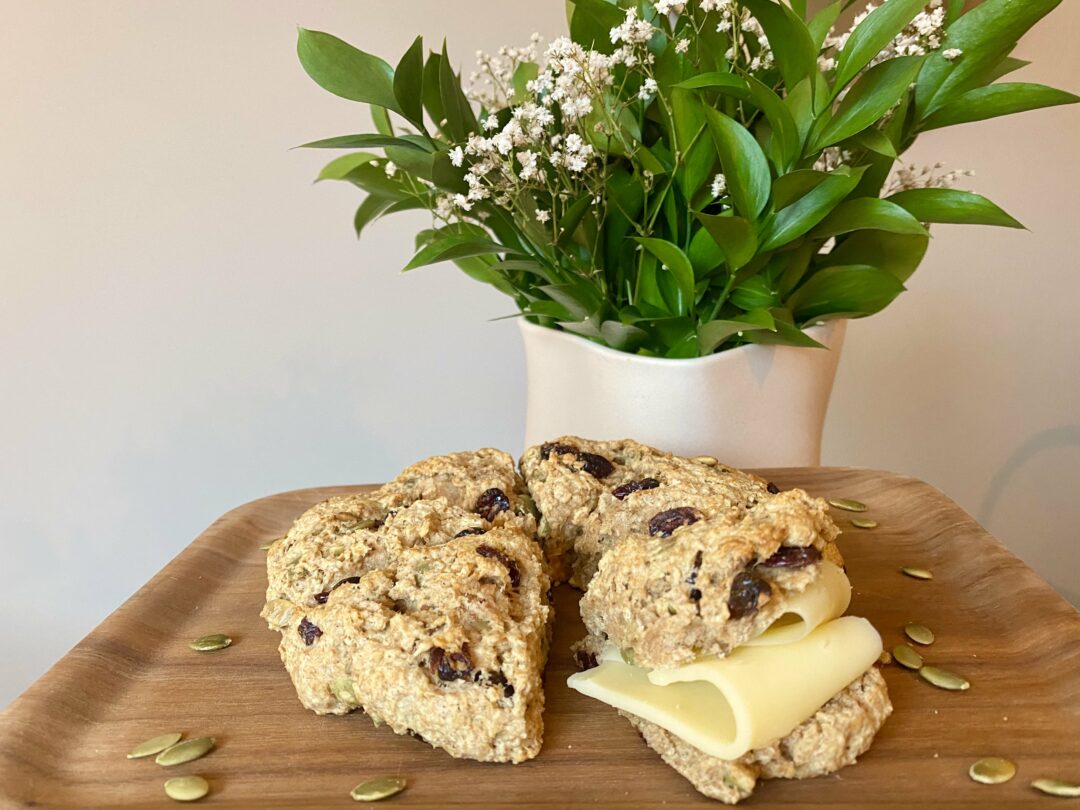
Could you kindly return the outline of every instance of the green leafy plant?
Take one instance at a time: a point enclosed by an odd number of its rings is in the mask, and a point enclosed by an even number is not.
[[[849,2],[837,0],[810,17],[804,0],[655,0],[572,0],[568,5],[569,37],[558,38],[539,59],[537,36],[528,46],[482,57],[468,94],[446,51],[427,52],[419,37],[395,66],[325,33],[301,29],[297,51],[303,67],[319,85],[338,96],[370,105],[376,132],[333,137],[306,146],[354,150],[329,163],[318,177],[352,183],[368,194],[355,213],[356,233],[386,214],[415,209],[430,211],[434,222],[417,236],[417,252],[405,270],[446,261],[512,297],[525,318],[626,351],[672,358],[696,357],[748,343],[819,346],[803,329],[825,319],[865,317],[895,300],[927,251],[932,222],[1022,226],[983,196],[949,187],[959,174],[915,169],[900,159],[921,132],[1079,100],[1063,90],[1000,79],[1026,64],[1010,55],[1018,39],[1061,0],[987,0],[964,14],[961,0],[889,0],[858,15],[851,29],[837,35],[832,28]]]

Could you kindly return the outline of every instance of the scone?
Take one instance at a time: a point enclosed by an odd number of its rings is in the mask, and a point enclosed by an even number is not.
[[[267,618],[282,631],[281,656],[304,706],[320,714],[342,714],[360,708],[377,724],[386,723],[397,733],[417,736],[457,757],[493,762],[521,762],[537,755],[541,747],[544,697],[541,678],[547,654],[551,609],[548,597],[550,584],[538,543],[517,527],[498,527],[482,534],[466,534],[437,545],[406,547],[396,559],[330,591],[324,604],[295,605]]]
[[[735,524],[780,490],[759,477],[721,464],[713,457],[681,458],[630,440],[598,442],[574,437],[564,437],[527,450],[521,458],[521,470],[541,517],[539,531],[554,577],[586,589],[603,555],[631,535],[671,531],[678,526],[704,519]],[[843,564],[832,541],[823,550],[829,560]]]
[[[796,490],[763,501],[739,522],[702,519],[665,533],[627,537],[604,555],[580,607],[590,635],[575,651],[582,671],[569,679],[571,688],[611,705],[629,717],[651,747],[706,795],[732,803],[750,794],[758,778],[800,778],[831,773],[865,752],[891,709],[883,681],[874,666],[883,648],[879,634],[865,619],[844,615],[852,592],[845,573],[822,553],[837,532],[820,503]]]

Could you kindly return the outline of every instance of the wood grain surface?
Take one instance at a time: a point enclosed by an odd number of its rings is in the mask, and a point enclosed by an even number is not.
[[[301,708],[277,654],[277,637],[258,617],[265,589],[264,553],[259,546],[283,534],[297,514],[319,499],[360,487],[301,490],[254,501],[223,516],[0,715],[0,807],[116,807],[173,806],[161,787],[169,776],[199,773],[209,780],[213,791],[202,803],[256,808],[349,807],[349,789],[369,777],[401,774],[410,785],[392,804],[440,807],[713,806],[657,757],[616,712],[565,687],[572,666],[567,647],[583,634],[573,590],[564,586],[556,594],[557,621],[548,670],[545,744],[538,759],[516,766],[457,761],[417,740],[374,727],[366,716],[318,717]],[[925,623],[938,634],[925,659],[967,676],[973,687],[962,694],[939,690],[894,665],[883,668],[895,708],[872,750],[856,765],[824,779],[762,782],[746,806],[820,808],[843,806],[940,806],[980,808],[1062,803],[1031,790],[1029,781],[1046,775],[1080,781],[1080,614],[941,493],[921,481],[886,473],[849,469],[765,470],[782,487],[802,486],[815,495],[863,499],[880,528],[860,531],[849,524],[850,513],[835,512],[855,594],[850,612],[870,618],[890,648],[901,640],[901,627],[910,620]],[[217,737],[217,748],[202,760],[170,769],[124,756],[140,740],[169,731]],[[969,763],[986,754],[1010,757],[1020,766],[1016,779],[1000,787],[975,784],[966,777]],[[216,653],[195,653],[187,647],[192,638],[215,632],[231,634],[234,646]],[[899,574],[901,565],[930,567],[936,578],[924,583]]]

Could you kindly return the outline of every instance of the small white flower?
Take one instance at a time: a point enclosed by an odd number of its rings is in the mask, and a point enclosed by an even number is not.
[[[550,221],[551,217],[550,211],[545,210],[541,209],[537,209],[535,216],[536,220],[541,224],[545,224]]]
[[[464,195],[459,193],[454,196],[453,201],[455,206],[467,212],[471,210],[474,204]]]
[[[668,15],[672,13],[678,15],[684,10],[684,3],[679,0],[655,0],[654,5],[657,12],[661,15]]]
[[[650,77],[645,79],[639,90],[638,97],[642,100],[646,100],[652,97],[658,91],[658,85],[655,79]]]
[[[726,176],[722,173],[718,173],[714,178],[711,188],[713,198],[722,196],[727,191],[727,185]]]
[[[388,161],[385,166],[385,173],[387,177],[392,178],[396,175],[398,168],[393,161]]]
[[[956,48],[949,48],[942,51],[942,57],[948,61],[952,61],[960,57],[963,53],[962,49]]]
[[[683,38],[678,40],[675,44],[674,48],[676,53],[681,54],[685,54],[689,50],[690,44],[689,39]]]
[[[449,154],[449,159],[454,167],[461,167],[464,160],[464,149],[460,146],[456,146]]]

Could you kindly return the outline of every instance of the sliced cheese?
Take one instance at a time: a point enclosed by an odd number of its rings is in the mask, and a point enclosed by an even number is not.
[[[598,667],[572,675],[567,684],[577,691],[659,725],[706,754],[730,761],[790,733],[873,665],[883,649],[880,636],[866,619],[845,616],[824,624],[800,640],[786,644],[738,647],[727,658],[706,657],[686,666],[667,670],[651,670],[626,664],[616,650],[606,650]]]
[[[803,592],[787,596],[786,611],[771,626],[760,635],[745,644],[749,646],[786,644],[803,639],[819,626],[840,616],[847,610],[851,599],[851,585],[843,570],[829,561],[822,561],[819,575]]]

